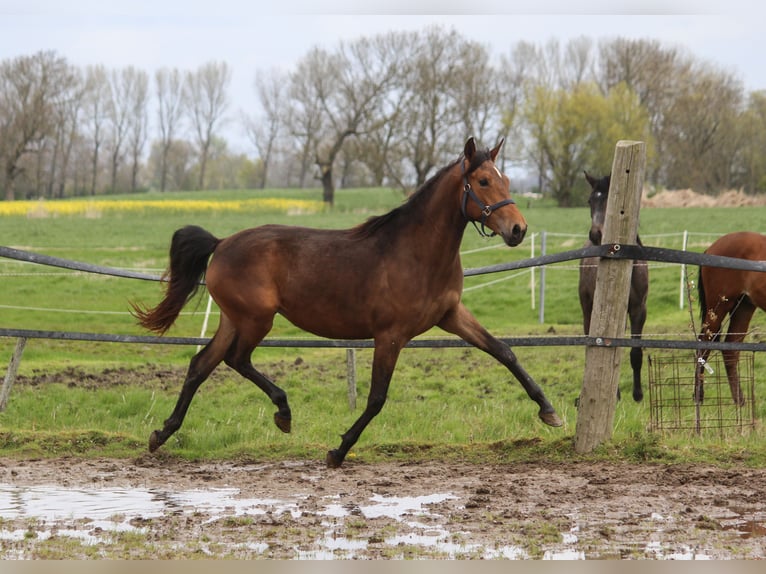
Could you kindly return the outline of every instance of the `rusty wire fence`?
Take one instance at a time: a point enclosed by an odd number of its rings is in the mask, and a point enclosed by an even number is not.
[[[754,352],[741,352],[739,359],[739,368],[741,391],[745,403],[739,406],[733,399],[721,353],[713,351],[707,361],[712,371],[705,374],[704,383],[704,399],[700,402],[695,400],[695,370],[696,363],[694,351],[665,351],[649,354],[648,361],[650,412],[650,431],[662,433],[683,432],[699,435],[717,435],[721,438],[749,433],[756,427],[755,405]]]

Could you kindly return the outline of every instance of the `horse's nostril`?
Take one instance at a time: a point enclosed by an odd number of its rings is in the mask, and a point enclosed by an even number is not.
[[[519,224],[515,225],[512,231],[513,238],[517,238],[521,241],[524,237],[526,232],[526,228],[522,228]]]

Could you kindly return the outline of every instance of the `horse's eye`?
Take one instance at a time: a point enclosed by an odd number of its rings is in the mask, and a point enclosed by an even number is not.
[[[487,178],[483,178],[479,180],[479,182],[480,186],[485,187],[489,185],[489,182]]]

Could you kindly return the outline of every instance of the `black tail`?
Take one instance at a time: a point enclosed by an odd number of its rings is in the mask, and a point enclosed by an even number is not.
[[[140,325],[152,331],[163,334],[170,328],[187,302],[196,294],[205,273],[210,255],[214,252],[220,240],[200,227],[190,225],[177,230],[173,235],[169,252],[170,258],[169,266],[163,277],[169,278],[164,299],[156,307],[148,309],[132,303],[133,313]]]

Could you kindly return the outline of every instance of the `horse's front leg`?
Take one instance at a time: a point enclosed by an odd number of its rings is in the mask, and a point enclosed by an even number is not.
[[[348,431],[341,436],[342,440],[339,447],[328,452],[326,458],[326,463],[329,468],[335,468],[340,467],[348,452],[357,441],[366,427],[371,421],[382,409],[386,401],[388,389],[399,354],[406,341],[403,342],[376,338],[373,359],[371,385],[365,410]]]
[[[520,364],[509,346],[491,335],[475,318],[461,302],[447,314],[438,324],[443,330],[457,335],[470,344],[489,354],[505,366],[516,378],[521,384],[530,398],[540,406],[538,415],[543,422],[554,427],[561,426],[562,422],[542,390]]]

